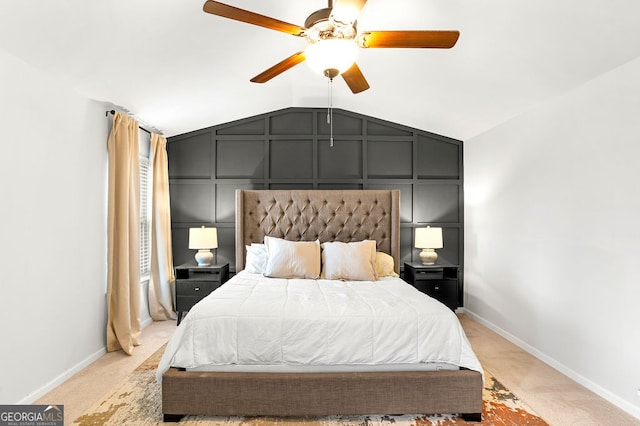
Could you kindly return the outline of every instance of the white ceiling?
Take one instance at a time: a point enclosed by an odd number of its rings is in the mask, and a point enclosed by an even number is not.
[[[3,0],[0,4],[0,48],[64,82],[91,99],[124,107],[142,122],[170,136],[286,107],[327,107],[328,81],[302,64],[264,84],[249,83],[249,79],[305,46],[302,38],[203,13],[203,0]],[[454,49],[360,49],[358,63],[372,88],[354,96],[340,78],[333,83],[333,106],[388,120],[462,140],[466,140],[640,56],[640,2],[633,0],[368,0],[357,23],[360,30],[429,29],[459,30],[462,34]],[[310,12],[327,6],[326,0],[226,0],[229,4],[302,26]]]

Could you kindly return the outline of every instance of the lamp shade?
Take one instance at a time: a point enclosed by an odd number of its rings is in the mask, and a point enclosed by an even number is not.
[[[436,227],[428,227],[424,228],[416,228],[415,233],[415,247],[425,249],[423,248],[436,249],[443,248],[442,228]]]
[[[356,60],[357,52],[357,47],[354,41],[350,39],[325,39],[311,44],[305,51],[305,55],[308,66],[317,73],[325,74],[326,70],[336,70],[339,75],[350,68]]]
[[[212,249],[218,247],[217,234],[217,228],[205,228],[204,226],[200,228],[189,228],[189,249]]]

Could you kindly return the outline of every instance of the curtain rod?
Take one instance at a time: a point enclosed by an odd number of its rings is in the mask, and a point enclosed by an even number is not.
[[[138,128],[151,135],[152,133],[152,132],[139,125],[139,122],[138,124]],[[106,111],[105,116],[108,116],[109,113],[113,115],[114,115],[116,111],[114,110],[108,110],[110,111]]]

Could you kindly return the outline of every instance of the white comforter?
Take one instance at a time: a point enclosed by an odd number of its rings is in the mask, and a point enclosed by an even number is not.
[[[267,278],[243,271],[194,306],[171,338],[158,367],[157,377],[160,382],[163,373],[170,367],[194,368],[210,365],[244,364],[257,365],[397,364],[443,362],[482,372],[481,366],[471,347],[455,314],[441,303],[421,293],[398,278],[386,278],[376,281],[346,281]]]

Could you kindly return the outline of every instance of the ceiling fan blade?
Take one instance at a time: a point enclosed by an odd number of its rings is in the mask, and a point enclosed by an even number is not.
[[[301,51],[294,54],[273,66],[256,76],[249,81],[256,83],[264,83],[302,62],[306,59],[304,52],[305,51]]]
[[[262,15],[211,0],[208,0],[204,3],[203,10],[208,13],[219,16],[279,31],[298,36],[303,35],[305,28]]]
[[[356,21],[358,16],[360,12],[368,0],[336,0],[333,4],[332,12],[332,16],[338,21],[348,23],[346,22],[352,23]]]
[[[360,47],[371,48],[450,48],[455,45],[460,35],[459,31],[439,31],[364,31],[358,38],[358,43]]]
[[[370,87],[368,83],[357,64],[355,63],[346,71],[342,73],[342,76],[349,87],[354,94],[356,94],[366,90]]]

